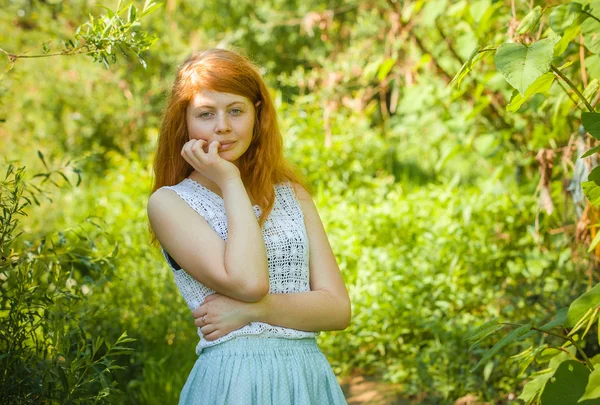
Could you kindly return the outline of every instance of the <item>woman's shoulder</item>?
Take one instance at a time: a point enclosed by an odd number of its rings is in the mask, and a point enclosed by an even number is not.
[[[305,201],[312,200],[312,197],[308,190],[300,184],[291,181],[285,182],[290,185],[294,191],[296,195],[297,198],[301,201]]]

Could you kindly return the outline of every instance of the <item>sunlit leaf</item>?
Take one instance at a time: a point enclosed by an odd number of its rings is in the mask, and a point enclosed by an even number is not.
[[[600,283],[598,283],[588,291],[581,295],[574,301],[570,305],[567,317],[567,327],[573,327],[577,323],[582,316],[592,308],[600,306]]]
[[[553,39],[548,38],[536,42],[529,46],[518,43],[504,43],[499,46],[494,59],[497,68],[503,75],[507,81],[523,95],[528,87],[538,78],[550,70],[550,65],[552,58],[555,43]]]

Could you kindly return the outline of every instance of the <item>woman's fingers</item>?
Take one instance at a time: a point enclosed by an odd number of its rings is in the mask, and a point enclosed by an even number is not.
[[[217,141],[213,141],[209,146],[209,154],[214,156],[218,155],[217,151],[220,146],[220,143]]]
[[[205,337],[210,334],[216,331],[217,331],[217,327],[214,325],[208,324],[200,328],[200,330]]]
[[[196,318],[194,321],[194,324],[199,327],[203,327],[209,324],[210,324],[210,322],[208,318],[208,313],[207,315],[206,311],[203,311],[205,314]]]
[[[193,317],[195,318],[199,318],[205,315],[207,315],[207,308],[201,305],[192,310],[191,312]]]
[[[202,156],[206,155],[202,147],[205,140],[198,140],[194,139],[187,142],[184,146],[182,150],[182,155],[187,162],[190,163],[197,171],[202,163]]]
[[[195,139],[189,142],[192,142],[191,149],[194,155],[198,158],[201,156],[205,155],[204,148],[203,150],[204,142],[206,141],[199,139],[201,140],[197,140]]]

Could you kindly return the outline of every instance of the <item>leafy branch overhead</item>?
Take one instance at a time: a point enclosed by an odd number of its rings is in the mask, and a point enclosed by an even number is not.
[[[14,54],[0,48],[0,51],[6,54],[11,64],[19,59],[84,54],[92,56],[94,61],[102,63],[108,69],[110,63],[115,63],[117,59],[117,53],[121,52],[127,59],[132,52],[145,69],[147,65],[140,54],[152,46],[158,39],[155,35],[150,35],[145,31],[140,30],[141,24],[140,20],[160,7],[163,4],[146,1],[141,11],[131,3],[121,7],[120,0],[115,11],[103,6],[99,6],[106,10],[106,14],[95,17],[90,14],[88,21],[77,28],[72,39],[63,42],[63,49],[53,53],[50,45],[46,42],[42,44],[42,54],[29,55],[25,54]]]

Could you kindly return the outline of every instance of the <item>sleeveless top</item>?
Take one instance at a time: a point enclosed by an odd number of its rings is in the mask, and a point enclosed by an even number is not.
[[[268,293],[293,293],[310,291],[309,274],[309,243],[304,222],[304,215],[291,183],[287,182],[275,185],[275,203],[261,230],[267,253],[270,289]],[[227,241],[227,220],[224,202],[220,196],[194,180],[187,178],[176,185],[160,187],[172,190],[206,220],[213,229],[223,240]],[[321,332],[304,331],[277,326],[262,322],[251,322],[241,328],[233,331],[213,341],[206,340],[198,327],[198,333],[200,340],[196,348],[196,354],[200,355],[204,347],[212,346],[241,335],[258,335],[262,337],[280,337],[294,339],[319,336]],[[179,266],[175,261],[161,246],[161,250],[171,269],[178,289],[191,310],[201,305],[205,297],[215,292],[195,279]],[[262,212],[259,206],[255,204],[253,208],[258,221]]]

